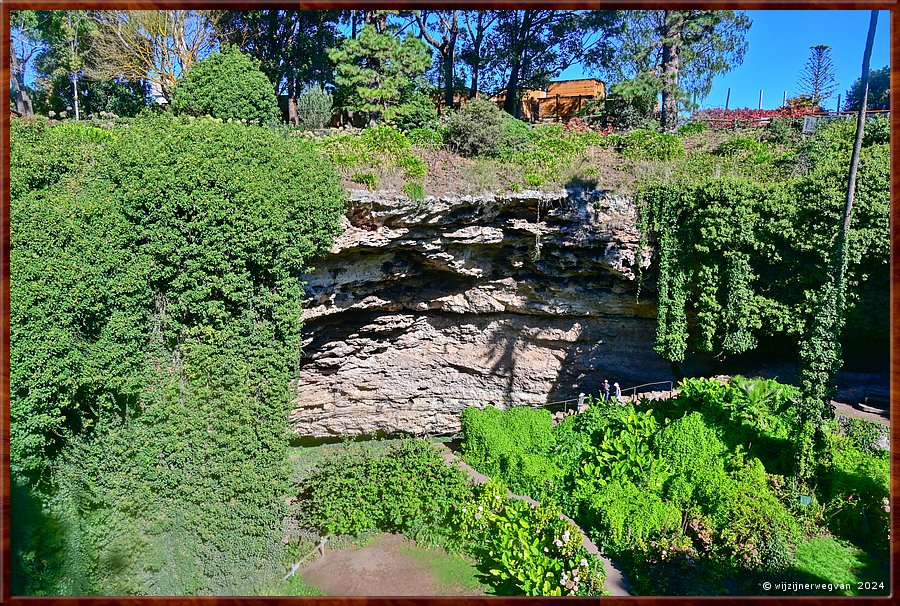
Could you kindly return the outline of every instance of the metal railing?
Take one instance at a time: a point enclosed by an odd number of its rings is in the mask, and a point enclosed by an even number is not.
[[[324,537],[320,537],[319,541],[315,547],[301,559],[292,565],[290,572],[281,579],[286,580],[295,575],[302,565],[309,557],[318,552],[323,558],[325,555],[325,546],[331,535],[327,535]]]

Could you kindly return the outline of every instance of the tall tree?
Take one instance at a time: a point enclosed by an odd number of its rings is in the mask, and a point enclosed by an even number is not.
[[[236,10],[224,11],[215,18],[215,27],[224,41],[234,45],[260,61],[262,70],[271,81],[277,93],[287,95],[289,116],[292,122],[296,122],[296,111],[295,98],[304,85],[315,83],[324,86],[333,82],[333,67],[327,56],[328,50],[336,45],[340,37],[337,26],[341,18],[341,11],[307,10]]]
[[[36,69],[44,76],[51,79],[60,77],[70,81],[76,121],[80,119],[80,93],[79,82],[87,68],[91,66],[93,41],[96,35],[96,25],[83,10],[53,10],[41,12],[45,15],[39,24],[48,47],[36,59]]]
[[[371,121],[382,117],[390,119],[404,94],[414,87],[415,82],[427,69],[431,62],[427,46],[416,37],[408,34],[402,41],[391,32],[379,33],[374,25],[365,25],[356,39],[348,38],[329,52],[329,57],[336,65],[336,80],[339,96],[345,99],[345,107],[352,110],[367,112]]]
[[[817,45],[810,47],[811,54],[801,74],[799,81],[800,94],[806,95],[816,104],[820,105],[831,96],[837,87],[831,55],[831,47],[827,45]]]
[[[497,11],[490,11],[478,10],[478,11],[464,11],[464,20],[467,34],[464,38],[464,45],[460,56],[463,62],[470,67],[471,75],[469,98],[475,98],[479,90],[481,71],[490,55],[483,52],[488,32],[500,16]]]
[[[455,88],[456,47],[460,34],[460,11],[451,10],[449,11],[415,11],[415,17],[421,37],[437,51],[437,59],[440,63],[444,90],[444,102],[447,107],[452,107]]]
[[[517,116],[520,109],[518,101],[522,88],[542,87],[553,77],[591,52],[598,57],[606,56],[607,42],[620,17],[616,11],[525,10],[521,11],[499,11],[497,23],[492,33],[495,48],[500,49],[505,85],[504,111]]]
[[[643,11],[625,11],[624,25],[619,36],[613,41],[615,61],[610,61],[608,55],[599,59],[588,56],[588,63],[597,67],[598,71],[612,81],[632,79],[643,73],[658,77],[658,92],[662,94],[661,123],[666,130],[677,128],[679,100],[696,93],[701,99],[710,93],[714,76],[728,71],[742,62],[747,48],[746,36],[752,22],[745,13],[735,11],[665,10]]]
[[[868,110],[890,110],[890,69],[888,65],[880,69],[870,71],[868,75],[867,100],[866,106]],[[853,111],[860,109],[864,89],[862,82],[862,78],[858,78],[846,93],[844,107],[844,111]]]
[[[98,79],[124,78],[129,80],[146,79],[169,101],[179,78],[200,58],[207,55],[217,42],[217,35],[213,27],[215,14],[208,11],[176,10],[106,10],[91,12],[98,27],[98,35],[94,46],[95,64],[88,74]]]
[[[34,112],[32,101],[26,83],[26,76],[30,63],[46,45],[42,39],[39,23],[38,11],[32,10],[18,10],[10,12],[10,75],[12,96],[16,106],[16,111],[21,115],[32,116]]]

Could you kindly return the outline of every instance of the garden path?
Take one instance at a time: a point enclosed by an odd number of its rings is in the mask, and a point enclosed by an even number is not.
[[[304,582],[320,589],[330,596],[466,596],[485,595],[480,591],[462,586],[447,587],[438,582],[435,572],[403,549],[414,543],[397,534],[379,534],[365,547],[360,547],[329,551],[325,557],[317,558],[304,567],[301,574]]]
[[[629,589],[628,584],[620,568],[608,558],[601,554],[597,546],[577,524],[569,517],[561,513],[561,517],[568,521],[581,530],[583,538],[583,547],[590,553],[595,555],[603,561],[606,575],[605,589],[613,596],[627,596],[632,595]],[[491,478],[477,471],[460,458],[444,443],[435,444],[440,448],[445,463],[457,466],[463,471],[475,482],[479,484],[489,482]],[[518,495],[509,491],[508,496],[515,499],[522,500],[534,505],[539,503],[528,496]]]

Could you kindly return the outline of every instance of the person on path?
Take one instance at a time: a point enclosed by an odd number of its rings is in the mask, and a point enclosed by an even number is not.
[[[608,380],[604,379],[602,386],[602,395],[604,400],[609,401],[610,397],[610,385]]]
[[[617,402],[620,403],[622,402],[622,394],[620,386],[617,381],[613,384],[614,390],[614,396]]]

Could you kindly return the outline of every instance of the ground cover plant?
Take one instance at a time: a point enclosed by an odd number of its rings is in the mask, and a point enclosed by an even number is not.
[[[856,421],[847,429],[834,424],[824,429],[825,440],[816,447],[814,478],[803,482],[799,474],[805,436],[798,422],[800,390],[771,380],[735,378],[726,383],[708,379],[686,379],[679,385],[680,393],[671,400],[626,406],[591,399],[589,409],[552,426],[547,411],[524,408],[507,410],[468,408],[463,414],[463,457],[474,467],[546,503],[556,503],[581,526],[604,551],[625,567],[629,579],[640,594],[692,595],[732,593],[761,594],[764,580],[807,579],[824,559],[810,543],[823,534],[851,544],[875,561],[885,562],[888,536],[886,505],[889,472],[887,452],[873,449],[875,431],[866,422]],[[511,461],[534,460],[540,464],[514,465]],[[863,572],[861,563],[847,567]]]

